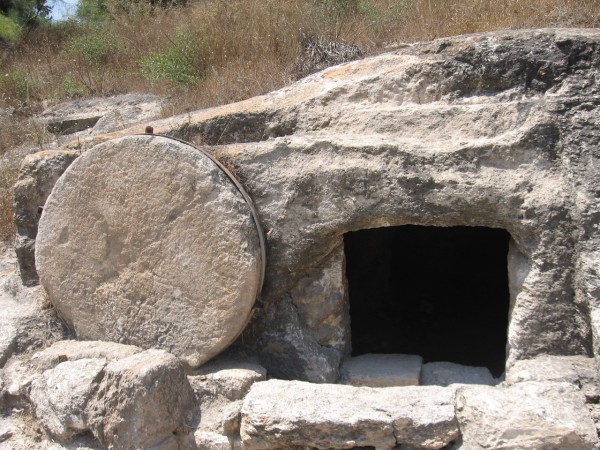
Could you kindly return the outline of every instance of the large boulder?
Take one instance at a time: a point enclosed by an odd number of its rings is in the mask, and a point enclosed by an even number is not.
[[[87,152],[72,165],[56,185],[46,205],[40,222],[36,248],[36,262],[41,281],[52,303],[80,339],[98,339],[138,345],[145,348],[163,348],[183,358],[190,366],[197,367],[227,347],[242,331],[248,320],[258,292],[262,274],[262,258],[258,231],[249,206],[241,193],[224,172],[208,156],[189,146],[166,138],[154,136],[133,136],[105,143]]]

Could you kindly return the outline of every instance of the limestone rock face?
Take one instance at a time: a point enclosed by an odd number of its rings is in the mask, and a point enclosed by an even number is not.
[[[206,438],[217,432],[221,437],[228,436],[232,438],[239,436],[240,422],[240,412],[243,400],[254,383],[266,380],[266,370],[255,362],[229,358],[219,356],[201,367],[192,374],[188,375],[188,379],[193,389],[200,408],[201,418],[196,432],[197,437],[206,431]]]
[[[54,312],[47,307],[43,291],[39,286],[30,287],[24,286],[17,272],[15,252],[7,251],[1,243],[0,246],[0,369],[14,355],[47,345],[63,337],[64,328]]]
[[[600,75],[599,30],[548,29],[498,32],[455,37],[403,46],[392,52],[326,69],[279,91],[238,103],[153,122],[155,132],[204,143],[233,170],[253,199],[266,234],[268,265],[260,306],[237,345],[259,355],[261,363],[276,377],[334,383],[340,376],[340,365],[350,350],[348,294],[344,278],[344,234],[362,229],[401,225],[476,226],[505,229],[511,236],[507,261],[510,293],[507,366],[542,354],[591,356],[600,352],[600,246],[598,193],[600,89],[597,80]],[[143,125],[73,143],[72,148],[93,149],[97,144],[145,130]]]
[[[557,383],[562,382],[571,384],[581,390],[589,403],[596,404],[600,399],[600,375],[596,359],[577,356],[561,356],[541,355],[533,359],[517,361],[506,374],[506,384],[510,385],[522,382],[532,381]]]
[[[51,133],[64,135],[77,133],[81,136],[91,135],[116,131],[138,123],[158,118],[162,112],[163,98],[151,95],[127,94],[103,98],[97,98],[64,102],[46,109],[36,118],[40,123],[46,126]]]
[[[242,412],[241,436],[245,448],[251,450],[289,448],[296,446],[305,446],[321,448],[348,448],[366,446],[387,449],[400,445],[411,446],[426,449],[439,449],[458,438],[459,430],[454,411],[452,390],[438,387],[428,387],[372,388],[272,380],[255,384],[244,401]]]
[[[350,358],[342,363],[340,383],[358,386],[383,387],[419,385],[422,366],[422,358],[417,355],[387,354],[367,354],[356,357]]]
[[[39,220],[41,213],[40,208],[43,207],[57,180],[72,162],[79,156],[80,152],[69,150],[51,150],[26,156],[21,164],[17,182],[14,187],[15,207],[15,214],[14,221],[17,234],[15,246],[21,277],[25,285],[30,286],[38,283],[38,277],[35,266],[35,241],[37,234]]]
[[[587,410],[583,394],[574,387],[566,383],[549,383],[528,382],[505,388],[496,388],[484,386],[461,387],[457,392],[456,402],[457,414],[463,439],[463,447],[471,449],[578,449],[583,450],[596,448],[598,441],[595,428]]]
[[[184,425],[194,404],[193,392],[188,382],[180,362],[173,356],[161,350],[148,350],[106,365],[104,376],[94,399],[90,402],[88,423],[94,435],[106,448],[115,449],[150,448],[161,445],[166,445],[177,449],[177,435],[184,435]]]
[[[86,412],[87,404],[95,393],[107,362],[102,359],[80,359],[76,361],[66,361],[52,369],[45,371],[41,377],[33,381],[30,396],[35,408],[36,415],[45,428],[54,436],[63,440],[67,440],[74,434],[88,430]]]
[[[469,384],[494,385],[498,383],[486,367],[473,367],[447,362],[432,362],[423,365],[421,372],[420,381],[420,385],[428,385],[447,386],[455,383],[464,384]]]
[[[104,144],[84,154],[60,179],[46,205],[40,222],[36,248],[36,262],[42,284],[48,293],[49,299],[80,339],[97,339],[165,349],[183,358],[191,366],[196,367],[221,351],[239,335],[248,320],[257,294],[261,273],[261,262],[259,238],[249,207],[238,190],[221,170],[205,155],[191,147],[173,140],[154,136],[133,136]]]

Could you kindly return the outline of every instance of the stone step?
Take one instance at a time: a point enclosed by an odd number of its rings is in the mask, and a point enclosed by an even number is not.
[[[393,354],[365,354],[357,357],[349,358],[342,364],[341,371],[341,383],[356,386],[384,387],[401,386],[414,386],[419,385],[420,376],[422,365],[422,358],[417,355]]]

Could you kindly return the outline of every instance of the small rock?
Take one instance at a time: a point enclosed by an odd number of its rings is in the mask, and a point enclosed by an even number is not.
[[[199,397],[218,394],[231,401],[241,400],[247,394],[253,383],[266,380],[266,369],[256,362],[223,358],[216,358],[201,367],[189,376],[190,382]]]
[[[55,368],[45,371],[41,377],[32,382],[30,397],[35,407],[36,415],[46,430],[59,439],[67,440],[74,434],[88,430],[85,414],[87,404],[96,391],[107,361],[103,359],[80,359],[76,361],[69,361],[58,364]]]
[[[384,387],[418,385],[421,371],[422,359],[419,355],[387,354],[366,354],[360,356],[347,359],[343,364],[341,370],[342,374],[340,382],[343,384],[349,384],[355,386]]]
[[[4,382],[3,396],[8,398],[19,399],[21,400],[27,397],[31,383],[40,375],[24,357],[12,357],[6,364],[2,371],[2,375]]]
[[[19,432],[19,430],[14,424],[10,423],[6,423],[2,422],[1,424],[0,422],[0,443],[5,441],[11,437],[15,434]]]
[[[173,436],[185,436],[183,430],[188,415],[194,404],[194,395],[185,375],[181,362],[172,355],[162,350],[151,349],[108,364],[105,369],[105,374],[94,400],[90,402],[89,413],[89,425],[94,435],[104,446],[115,449],[149,448],[160,445],[170,445]]]
[[[227,437],[216,433],[204,431],[197,431],[194,435],[196,445],[198,450],[231,450],[231,445]]]
[[[457,383],[468,384],[494,385],[498,383],[486,367],[474,367],[448,362],[432,362],[423,365],[421,373],[421,385],[431,385],[446,386]]]
[[[238,434],[239,428],[241,402],[255,382],[266,380],[266,370],[256,362],[219,357],[204,365],[188,377],[200,406],[201,413],[200,430],[214,432],[231,436]]]
[[[241,413],[242,401],[237,401],[230,404],[225,407],[222,415],[221,424],[221,428],[224,434],[228,436],[234,436],[239,434],[241,421]]]

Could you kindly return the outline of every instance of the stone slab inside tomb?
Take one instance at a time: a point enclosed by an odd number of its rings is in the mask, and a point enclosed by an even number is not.
[[[70,334],[47,348],[23,356],[18,352],[21,330],[2,350],[2,401],[18,398],[29,404],[45,431],[59,442],[90,438],[90,448],[275,449],[600,449],[600,382],[597,363],[600,344],[600,30],[547,29],[468,35],[403,46],[393,51],[325,69],[280,90],[233,104],[141,124],[108,134],[100,134],[24,158],[15,191],[16,253],[24,291],[45,297]]]

